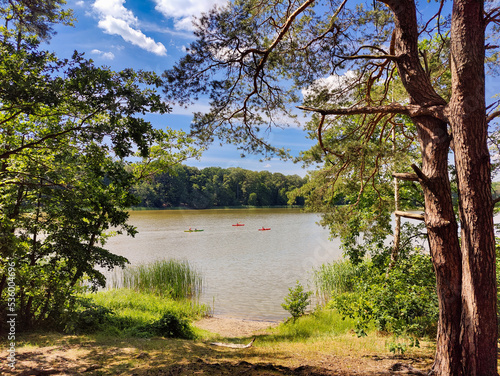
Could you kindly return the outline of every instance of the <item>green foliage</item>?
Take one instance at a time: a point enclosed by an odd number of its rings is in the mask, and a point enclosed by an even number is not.
[[[162,317],[162,318],[145,327],[144,330],[148,332],[154,333],[154,335],[161,336],[169,338],[173,338],[194,339],[195,335],[189,323],[189,321],[184,318],[177,316],[171,312],[166,312]]]
[[[128,260],[105,250],[105,242],[112,232],[134,235],[136,230],[127,223],[129,207],[138,202],[130,189],[137,181],[158,168],[178,162],[195,153],[190,144],[192,140],[181,132],[156,130],[142,116],[149,112],[164,114],[171,111],[156,92],[162,81],[155,73],[127,69],[119,72],[95,65],[76,52],[69,59],[60,59],[52,53],[40,49],[40,40],[48,38],[54,23],[71,23],[70,12],[62,10],[63,1],[53,0],[38,2],[15,0],[0,4],[2,21],[0,51],[0,279],[5,281],[7,265],[13,264],[19,330],[29,330],[36,327],[60,327],[65,313],[73,307],[82,282],[93,288],[106,285],[103,270],[124,266]],[[4,281],[0,285],[0,313],[5,315],[7,290]],[[130,168],[124,158],[137,155],[145,159],[134,169]]]
[[[115,289],[88,294],[79,299],[73,310],[67,312],[65,331],[69,333],[105,333],[118,336],[147,337],[159,336],[192,339],[196,336],[190,324],[191,320],[197,319],[209,313],[209,307],[186,300],[174,300],[170,298],[150,293],[137,292],[127,289]]]
[[[387,347],[389,351],[396,355],[404,355],[408,348],[409,347],[420,347],[420,342],[417,338],[394,336],[393,340],[387,343]]]
[[[318,309],[307,315],[301,317],[294,321],[292,326],[287,323],[283,323],[273,330],[272,334],[261,339],[264,341],[274,341],[278,340],[297,341],[304,341],[310,338],[317,337],[328,337],[337,336],[353,330],[354,326],[354,321],[348,318],[344,319],[336,310],[326,309]]]
[[[295,287],[289,287],[289,293],[284,299],[285,303],[282,303],[281,306],[290,313],[294,322],[300,317],[304,315],[308,305],[310,304],[309,298],[312,292],[305,292],[303,286],[297,280]]]
[[[332,298],[326,307],[337,309],[343,316],[356,320],[356,331],[358,335],[366,335],[366,329],[373,322],[378,330],[397,334],[417,337],[422,336],[432,336],[436,330],[438,315],[438,306],[435,288],[435,279],[430,256],[419,252],[404,256],[388,274],[369,259],[356,266],[357,270],[349,275],[357,275],[356,283],[349,285],[349,289],[332,293]],[[349,261],[345,261],[347,271],[351,268]],[[330,268],[326,267],[322,269],[328,272]],[[325,279],[331,278],[328,273]]]
[[[68,333],[93,333],[106,330],[113,320],[113,312],[111,309],[98,305],[90,298],[80,298],[76,300],[75,309],[68,311],[64,320],[65,326],[64,331]]]
[[[115,287],[121,287],[141,292],[153,293],[162,296],[170,297],[176,299],[194,299],[198,298],[202,290],[202,284],[203,280],[201,274],[192,267],[187,261],[171,260],[159,260],[151,263],[125,267],[121,273],[115,273],[111,281],[111,285]]]
[[[401,116],[396,120],[404,125],[407,133],[395,132],[389,135],[386,128],[373,130],[369,137],[360,138],[356,131],[363,118],[334,118],[324,121],[324,131],[321,145],[317,144],[303,154],[301,159],[306,165],[319,163],[323,163],[323,167],[308,174],[307,183],[291,194],[304,196],[306,210],[321,213],[322,217],[320,224],[330,230],[332,236],[339,237],[344,254],[355,263],[359,263],[366,255],[370,256],[383,251],[385,239],[392,234],[392,214],[395,210],[394,183],[391,172],[408,172],[409,166],[419,160],[418,145],[411,140],[416,130],[407,117]],[[412,182],[400,182],[398,210],[412,210],[423,206],[422,190]],[[318,122],[322,119],[314,117],[307,126],[311,133],[311,138],[317,137]],[[325,160],[325,153],[329,154]]]
[[[278,173],[272,173],[265,171],[258,172],[236,168],[225,169],[216,167],[209,167],[200,170],[196,168],[182,165],[178,165],[166,171],[162,171],[151,175],[150,179],[142,181],[134,186],[135,193],[140,197],[141,201],[137,206],[155,208],[178,207],[186,207],[199,209],[217,207],[250,205],[255,206],[280,206],[287,205],[287,193],[303,185],[305,180],[296,175],[288,176]],[[302,204],[303,200],[300,196],[292,204]]]

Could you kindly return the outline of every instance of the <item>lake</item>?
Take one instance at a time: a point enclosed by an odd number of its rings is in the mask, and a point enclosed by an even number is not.
[[[113,253],[127,257],[132,265],[163,259],[186,260],[203,275],[204,287],[200,300],[213,308],[216,315],[247,319],[277,321],[290,316],[281,306],[288,291],[298,279],[305,287],[312,288],[308,283],[313,268],[340,258],[339,240],[329,241],[329,231],[316,224],[320,217],[312,213],[303,213],[298,209],[215,209],[211,210],[148,210],[131,212],[129,223],[137,227],[139,232],[135,237],[119,236],[109,239],[106,247]],[[191,227],[205,230],[191,233],[183,232]],[[257,231],[261,227],[271,228],[267,231]],[[239,221],[246,226],[234,227]]]

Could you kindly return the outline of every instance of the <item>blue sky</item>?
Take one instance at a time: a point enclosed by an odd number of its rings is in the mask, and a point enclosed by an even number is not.
[[[86,58],[92,58],[96,64],[108,66],[115,70],[127,68],[150,70],[160,73],[169,68],[183,55],[185,49],[193,39],[191,27],[191,18],[200,14],[216,4],[223,4],[227,0],[67,0],[67,6],[73,9],[77,20],[75,27],[57,26],[56,33],[47,48],[57,53],[59,57],[70,57],[74,50],[85,53]],[[232,167],[240,167],[257,171],[264,170],[304,176],[306,172],[300,165],[275,159],[261,162],[262,156],[252,156],[240,157],[241,152],[234,146],[214,144],[202,157],[200,161],[191,160],[186,163],[201,168],[209,166]],[[305,133],[294,125],[284,130],[274,129],[268,137],[275,146],[288,148],[295,155],[313,145],[313,141],[306,138]],[[174,108],[171,114],[147,117],[155,126],[160,128],[167,127],[188,130],[192,117],[191,113],[208,109],[207,103],[200,102],[190,109]],[[491,104],[493,95],[500,92],[500,81],[490,77],[487,81],[487,102]]]
[[[161,73],[172,66],[184,53],[185,48],[194,40],[191,27],[192,16],[198,16],[215,4],[223,4],[226,0],[67,0],[67,7],[73,9],[77,20],[75,27],[57,26],[57,33],[50,42],[48,49],[57,53],[59,57],[70,57],[75,50],[94,60],[95,64],[108,66],[117,71],[126,68],[142,69]],[[241,157],[241,153],[234,145],[225,145],[221,146],[217,143],[204,153],[200,161],[190,160],[185,163],[200,168],[208,166],[237,167],[259,171],[264,170],[304,176],[306,172],[300,165],[275,159],[260,162],[261,155]],[[284,130],[274,129],[269,136],[274,145],[290,149],[294,155],[313,146],[313,141],[306,138],[306,134],[295,126]],[[208,103],[199,102],[196,106],[187,109],[176,107],[171,114],[160,116],[149,116],[148,118],[157,128],[167,127],[188,130],[192,117],[192,112],[208,109]]]

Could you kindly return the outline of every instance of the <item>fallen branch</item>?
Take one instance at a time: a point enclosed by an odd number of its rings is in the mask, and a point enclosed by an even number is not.
[[[238,349],[242,349],[251,347],[256,338],[255,336],[252,340],[252,341],[245,345],[243,344],[234,344],[218,342],[214,342],[210,343],[211,345],[218,346],[233,348]]]

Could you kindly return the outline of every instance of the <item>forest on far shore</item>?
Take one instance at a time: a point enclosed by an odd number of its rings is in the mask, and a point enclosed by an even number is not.
[[[134,188],[134,192],[140,199],[139,207],[156,208],[182,207],[198,209],[233,206],[278,206],[289,205],[287,193],[302,186],[307,180],[297,175],[286,175],[279,173],[271,173],[267,171],[253,171],[240,168],[233,168],[209,167],[201,169],[184,165],[177,165],[170,171],[154,175],[151,179],[139,182]],[[299,196],[292,205],[304,205],[304,199]]]

